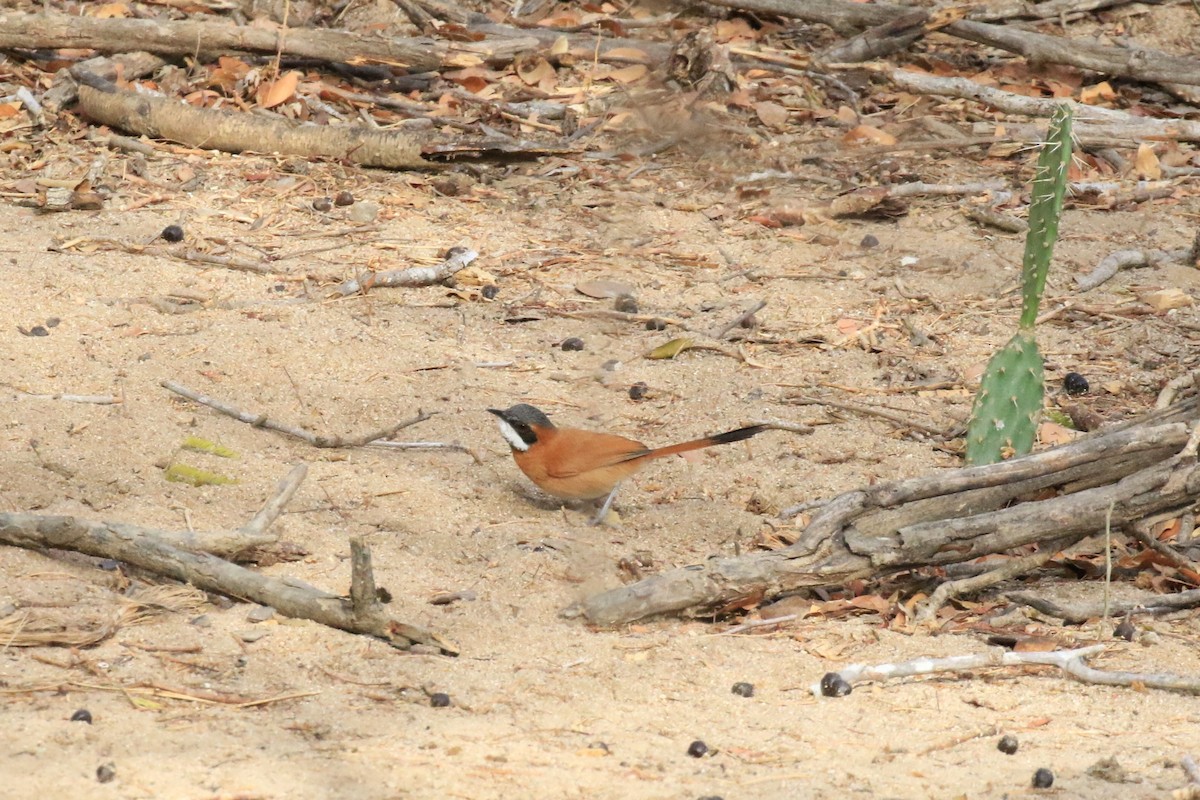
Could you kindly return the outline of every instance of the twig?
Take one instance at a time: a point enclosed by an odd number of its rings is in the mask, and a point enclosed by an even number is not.
[[[1070,662],[1103,651],[1106,645],[1093,645],[1064,651],[1044,652],[1013,652],[995,648],[984,653],[936,658],[920,658],[909,661],[874,665],[852,664],[835,673],[848,683],[871,681],[885,682],[890,679],[911,677],[942,672],[956,672],[990,667],[1044,665],[1056,666],[1065,671]],[[816,683],[810,688],[814,695],[821,696],[820,684]]]
[[[278,518],[287,504],[292,498],[307,475],[307,464],[300,463],[293,467],[286,477],[279,482],[275,493],[252,519],[239,529],[241,533],[251,536],[260,536]]]
[[[1009,592],[1004,595],[1010,601],[1027,606],[1043,614],[1074,624],[1082,624],[1101,616],[1105,610],[1102,604],[1060,604],[1035,594],[1026,592]],[[1160,614],[1200,607],[1200,589],[1193,589],[1169,595],[1155,596],[1137,601],[1113,601],[1109,610],[1114,617],[1135,614]]]
[[[353,616],[362,619],[367,619],[382,613],[382,605],[379,601],[373,571],[371,552],[363,536],[354,536],[350,538],[351,554],[351,579],[350,594]]]
[[[822,405],[850,412],[878,417],[908,427],[916,429],[935,436],[942,437],[946,435],[945,431],[912,420],[898,413],[871,407],[823,399],[799,396],[787,398],[785,402],[796,405]]]
[[[1000,212],[992,208],[986,208],[975,206],[965,206],[962,210],[964,215],[974,221],[1009,233],[1025,233],[1028,229],[1028,223],[1021,218]]]
[[[1157,539],[1150,531],[1144,523],[1135,523],[1128,528],[1134,537],[1144,545],[1162,556],[1177,567],[1200,573],[1200,564],[1187,557],[1169,545]]]
[[[274,543],[278,536],[261,531],[171,531],[148,528],[117,522],[93,521],[65,515],[47,515],[28,513],[0,513],[0,540],[9,537],[32,536],[40,528],[51,528],[60,536],[73,536],[81,538],[96,538],[112,535],[128,538],[155,537],[175,547],[185,550],[210,553],[231,557],[255,548]]]
[[[1075,278],[1080,292],[1085,292],[1098,287],[1117,274],[1120,270],[1174,263],[1188,263],[1191,252],[1190,248],[1171,250],[1122,250],[1111,253],[1104,257],[1088,275]]]
[[[56,400],[86,404],[112,405],[122,403],[123,399],[117,396],[91,395],[79,395],[59,393],[51,394],[37,394],[15,387],[10,387],[28,397],[39,399]]]
[[[242,410],[233,405],[194,391],[175,382],[163,380],[160,385],[168,390],[253,426],[273,430],[303,440],[318,448],[330,448],[359,447],[391,436],[402,429],[422,422],[430,418],[435,412],[418,411],[415,417],[384,429],[355,436],[324,436],[315,434],[301,428],[270,420],[266,414],[256,414]]]
[[[745,632],[745,631],[763,627],[767,627],[793,621],[799,618],[799,614],[788,614],[772,618],[755,620],[749,621],[735,626],[726,630],[715,633],[714,636],[733,635]]]
[[[953,599],[991,587],[1024,574],[1045,564],[1062,548],[1058,546],[1043,545],[1037,553],[1022,557],[1012,558],[999,567],[967,578],[943,582],[922,605],[916,616],[916,623],[925,624],[932,622],[940,608]]]
[[[440,283],[464,268],[478,257],[478,251],[460,247],[455,247],[450,250],[445,260],[439,265],[432,267],[414,267],[383,272],[369,272],[343,282],[334,289],[335,294],[343,297],[377,288],[418,287],[433,285]]]
[[[442,449],[460,452],[470,455],[477,464],[481,464],[483,460],[481,455],[478,451],[461,444],[449,442],[400,442],[385,440],[369,441],[366,446],[402,450],[429,450]]]
[[[728,332],[741,325],[768,304],[766,300],[759,300],[755,304],[728,323],[714,328],[708,335],[714,339],[722,339]]]

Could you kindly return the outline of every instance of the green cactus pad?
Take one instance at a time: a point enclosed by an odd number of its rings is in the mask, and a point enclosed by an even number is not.
[[[1032,330],[1035,324],[1059,227],[1067,183],[1067,175],[1072,156],[1072,113],[1068,106],[1060,105],[1052,117],[1047,140],[1042,146],[1033,183],[1022,273],[1023,302],[1019,326],[1025,330]]]
[[[1043,360],[1032,331],[1021,330],[991,358],[976,398],[967,435],[966,459],[972,465],[995,463],[1012,454],[1021,455],[1031,451],[1043,402]]]

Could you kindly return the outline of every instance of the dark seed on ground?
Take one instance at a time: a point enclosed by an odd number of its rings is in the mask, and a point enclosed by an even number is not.
[[[184,237],[184,232],[181,226],[177,225],[167,225],[162,231],[160,235],[165,241],[174,243],[182,241]]]
[[[724,800],[724,798],[720,796],[710,795],[705,796],[701,796],[698,800]]]
[[[491,300],[495,299],[498,295],[500,290],[498,286],[493,284],[482,286],[481,294],[484,299]]]
[[[644,399],[648,391],[648,385],[644,382],[637,382],[630,386],[628,393],[631,400],[638,401]]]
[[[759,325],[756,315],[752,314],[739,320],[739,326],[744,329],[753,329]]]
[[[635,298],[630,295],[621,295],[616,298],[614,302],[614,309],[620,312],[635,314],[639,312],[639,307]]]
[[[754,693],[754,687],[751,683],[745,682],[738,682],[733,685],[731,690],[733,694],[746,698],[752,697]]]
[[[27,335],[35,337],[42,337],[49,336],[49,331],[44,327],[40,325],[37,325],[30,328]]]
[[[1075,372],[1070,372],[1065,375],[1063,379],[1063,387],[1067,394],[1072,396],[1076,396],[1084,394],[1088,392],[1090,387],[1088,380],[1080,374]]]
[[[1114,630],[1114,637],[1120,638],[1129,641],[1133,641],[1136,635],[1136,628],[1128,617],[1127,617],[1118,624]]]
[[[868,234],[863,237],[860,243],[860,247],[867,249],[875,247],[879,245],[879,240],[874,235]]]
[[[820,682],[820,687],[822,695],[828,697],[841,697],[850,694],[852,690],[851,685],[847,682],[836,672],[825,673]]]
[[[431,694],[429,698],[431,706],[436,708],[447,707],[451,706],[452,702],[448,694],[439,692]]]
[[[562,341],[560,345],[561,349],[565,351],[582,351],[585,347],[583,340],[577,337],[571,337]]]
[[[70,718],[70,721],[75,722],[83,722],[89,724],[93,724],[93,718],[90,712],[86,709],[79,709],[74,712]]]
[[[333,205],[332,200],[327,197],[322,197],[314,200],[312,204],[313,209],[319,212],[327,212],[331,210]]]
[[[109,762],[99,766],[96,771],[96,777],[98,782],[103,783],[110,783],[116,776],[115,764]]]
[[[1049,788],[1053,785],[1054,777],[1052,771],[1046,768],[1038,768],[1033,776],[1032,785],[1035,788]]]
[[[377,601],[383,604],[391,603],[393,599],[392,593],[386,587],[376,587],[376,597]]]
[[[997,745],[997,749],[1004,754],[1011,755],[1017,752],[1019,744],[1017,738],[1013,735],[1009,734],[1001,737]]]
[[[354,204],[355,199],[352,193],[348,191],[341,191],[336,194],[333,200],[334,204],[338,206],[348,206]]]
[[[58,326],[61,322],[60,318],[55,317],[51,317],[46,320],[45,325],[48,328],[54,328]]]
[[[709,752],[708,746],[702,740],[694,740],[689,746],[687,750],[688,755],[695,758],[701,758]]]
[[[667,323],[663,320],[655,318],[647,321],[645,324],[645,329],[653,331],[661,331],[667,329]]]

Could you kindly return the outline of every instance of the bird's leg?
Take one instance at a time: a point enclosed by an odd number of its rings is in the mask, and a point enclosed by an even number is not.
[[[610,491],[597,513],[590,523],[593,527],[602,524],[607,516],[619,487],[619,483]]]

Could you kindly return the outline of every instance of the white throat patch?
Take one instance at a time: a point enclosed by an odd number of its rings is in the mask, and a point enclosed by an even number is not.
[[[525,442],[514,428],[505,420],[501,418],[497,418],[498,425],[501,433],[513,449],[524,452],[529,449],[529,445]]]

